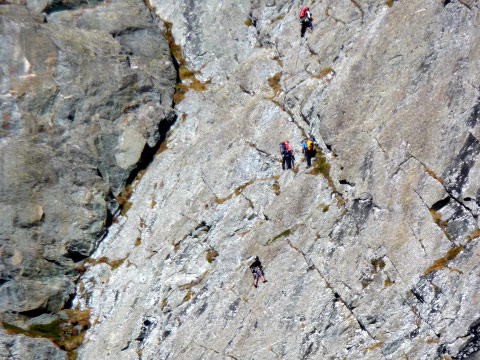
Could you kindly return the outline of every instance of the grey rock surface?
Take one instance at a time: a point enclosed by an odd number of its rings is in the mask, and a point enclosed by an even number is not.
[[[117,206],[114,198],[122,192],[128,179],[141,161],[143,152],[155,148],[174,117],[171,107],[176,76],[168,45],[161,28],[143,3],[129,0],[118,0],[87,8],[74,8],[88,2],[69,2],[66,6],[74,9],[68,11],[58,2],[48,2],[49,6],[59,6],[45,15],[29,10],[30,6],[12,5],[0,6],[0,129],[0,282],[0,311],[3,319],[25,315],[29,317],[59,311],[74,293],[79,261],[89,256],[106,230],[110,212],[114,212]]]
[[[90,310],[92,326],[79,352],[79,359],[443,359],[475,358],[480,348],[479,265],[479,196],[480,10],[477,1],[381,1],[361,0],[312,1],[308,3],[315,19],[313,28],[301,40],[297,12],[306,2],[285,0],[233,1],[147,0],[160,21],[172,22],[172,37],[181,45],[186,66],[207,86],[206,92],[189,90],[175,108],[178,118],[158,154],[134,189],[131,209],[110,227],[109,233],[99,245],[77,287],[74,306]],[[88,127],[88,111],[95,107],[100,117],[120,116],[122,127],[109,127],[97,137],[94,148],[104,156],[98,166],[107,184],[118,191],[123,185],[120,174],[136,161],[141,142],[149,143],[148,130],[129,124],[129,119],[88,96],[105,73],[90,71],[85,89],[71,94],[81,123]],[[110,54],[115,48],[110,37],[94,31],[99,18],[122,46],[137,46],[135,34],[121,30],[101,10],[72,13],[55,11],[47,16],[48,25],[65,31],[55,32],[55,46],[70,49],[72,34],[94,33],[101,46],[83,45],[83,53]],[[46,221],[49,208],[43,202],[35,202],[29,211],[2,221],[24,228]],[[287,138],[297,151],[295,171],[281,171],[278,143]],[[314,138],[319,147],[313,169],[306,169],[299,147],[305,135]],[[267,282],[253,288],[249,266],[257,254],[263,263]],[[156,68],[149,47],[141,47],[144,60],[130,58],[130,67]],[[18,103],[1,102],[26,113],[40,101],[27,95]],[[34,165],[21,178],[38,178],[40,172]],[[127,28],[136,26],[137,17],[120,17]],[[106,96],[113,103],[122,101],[121,89]],[[24,255],[10,252],[10,264],[21,263]],[[47,80],[39,82],[47,93],[54,85]],[[62,76],[74,82],[75,71]],[[146,123],[156,111],[143,113]],[[163,87],[164,77],[151,79]],[[74,20],[81,30],[67,27]],[[67,115],[61,102],[55,108]],[[106,191],[101,181],[97,192]]]
[[[124,260],[116,269],[104,263],[91,267],[82,278],[83,294],[76,299],[77,305],[90,308],[97,323],[88,333],[79,358],[170,359],[334,359],[411,359],[460,358],[478,351],[478,203],[478,175],[479,10],[476,2],[346,1],[312,2],[310,7],[315,17],[314,29],[301,41],[297,17],[301,2],[203,1],[152,1],[158,17],[173,23],[172,32],[190,68],[198,72],[197,77],[211,82],[206,92],[189,92],[176,109],[185,115],[175,125],[166,145],[135,189],[132,209],[111,231],[94,256]],[[327,176],[313,175],[301,160],[298,146],[305,134],[316,139],[330,166]],[[277,144],[287,137],[297,150],[298,172],[281,172]],[[268,282],[254,289],[248,266],[257,254],[263,262]],[[219,256],[207,261],[207,253],[214,249]]]
[[[479,355],[479,276],[479,144],[478,109],[480,85],[480,13],[477,1],[313,1],[309,4],[315,18],[314,27],[302,40],[297,17],[301,1],[151,1],[159,18],[173,23],[172,33],[182,48],[187,65],[203,80],[212,80],[206,92],[189,92],[175,110],[185,115],[175,125],[164,150],[155,159],[134,191],[132,209],[112,229],[93,256],[124,260],[117,268],[104,263],[91,267],[81,279],[82,294],[74,300],[79,307],[90,308],[96,321],[79,353],[80,358],[133,359],[454,359]],[[314,137],[330,167],[325,176],[313,174],[303,163],[299,145],[304,136]],[[281,171],[277,144],[287,137],[297,150],[297,171]],[[259,255],[268,281],[254,288],[248,265]],[[219,255],[212,259],[206,255],[213,249]]]
[[[19,360],[66,360],[67,358],[66,354],[47,339],[33,338],[22,335],[12,336],[8,335],[3,328],[0,328],[0,358],[4,359]]]

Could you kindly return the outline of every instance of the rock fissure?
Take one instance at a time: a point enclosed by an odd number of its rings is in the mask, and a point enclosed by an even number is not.
[[[361,22],[363,25],[364,21],[364,15],[365,15],[363,10],[361,6],[359,5],[357,1],[353,0],[351,0],[351,2],[355,8],[356,7],[360,12],[361,16]]]
[[[428,167],[420,160],[415,156],[411,154],[410,154],[412,158],[419,162],[423,167],[426,173],[436,180],[437,180],[440,185],[442,185],[446,192],[449,196],[449,198],[453,200],[459,205],[471,214],[472,217],[476,219],[478,215],[474,213],[472,209],[467,206],[463,201],[459,200],[459,198],[455,196],[454,195],[452,191],[445,185],[443,180],[439,177]]]
[[[300,254],[303,258],[309,269],[315,269],[318,274],[332,294],[334,298],[338,300],[344,305],[351,315],[355,320],[359,326],[361,330],[368,334],[368,335],[372,340],[377,341],[374,336],[373,336],[354,312],[354,309],[346,302],[344,300],[322,273],[309,257],[300,249],[294,245],[287,237],[286,241],[290,247]]]

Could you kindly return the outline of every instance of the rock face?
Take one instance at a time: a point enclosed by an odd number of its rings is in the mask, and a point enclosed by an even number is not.
[[[315,19],[313,29],[301,40],[298,13],[304,2],[283,0],[233,1],[152,0],[146,4],[170,27],[173,37],[183,50],[178,73],[187,91],[175,110],[180,115],[161,149],[135,188],[130,210],[112,225],[78,284],[74,305],[91,313],[92,326],[78,354],[80,359],[444,359],[476,358],[480,349],[479,264],[480,164],[479,121],[480,97],[480,11],[478,1],[337,0],[308,2]],[[100,92],[95,86],[104,73],[91,72],[83,91],[61,94],[74,97],[75,120],[95,108],[100,118],[121,116],[104,130],[102,125],[92,147],[102,155],[97,167],[108,185],[118,193],[124,183],[118,172],[129,169],[149,131],[87,95]],[[112,54],[114,40],[123,46],[140,46],[126,16],[124,32],[109,23],[101,5],[96,10],[51,13],[41,28],[66,29],[52,34],[56,48],[71,49],[71,22],[101,41],[102,46],[83,45],[83,53]],[[46,223],[50,210],[43,202],[32,202],[28,212],[18,211],[7,222],[25,230]],[[278,143],[287,138],[297,151],[295,171],[281,171]],[[318,144],[314,168],[306,170],[299,144],[308,135]],[[267,282],[254,289],[248,266],[257,254],[263,263]],[[17,102],[1,102],[5,106],[27,115],[37,101],[28,90]],[[37,179],[48,166],[35,167],[43,156],[21,161],[32,165],[22,179]],[[147,45],[143,60],[130,58],[127,68],[149,69],[152,53]],[[8,264],[23,264],[25,254],[9,245]],[[87,143],[63,152],[61,160],[68,164],[75,151],[90,149]],[[104,37],[91,25],[100,17],[111,35]],[[76,222],[64,221],[64,231],[71,231],[88,216],[79,214]],[[62,148],[38,141],[36,154]],[[121,85],[107,97],[111,103],[122,102]],[[2,148],[2,157],[23,154],[12,146]],[[47,79],[75,81],[74,71]],[[98,176],[97,192],[104,201],[107,190]],[[37,83],[47,92],[58,84],[44,80]],[[126,107],[137,117],[144,107]],[[62,163],[48,161],[53,170],[64,168]],[[113,3],[106,8],[123,9],[125,2]],[[59,102],[56,113],[71,114]],[[133,99],[146,95],[138,85]],[[61,128],[65,137],[71,137],[74,129]],[[161,89],[165,77],[153,78]],[[151,112],[144,112],[145,121],[150,121]],[[42,124],[38,119],[29,126]]]
[[[54,12],[47,2],[42,6],[4,5],[0,7],[0,41],[2,45],[0,56],[1,85],[0,104],[0,244],[0,313],[8,319],[19,314],[33,316],[46,312],[58,312],[74,292],[78,262],[90,254],[105,231],[109,215],[117,206],[114,198],[123,190],[128,178],[142,159],[142,153],[157,146],[166,128],[175,119],[171,107],[176,75],[167,41],[145,5],[136,1],[118,0],[93,8]],[[26,8],[49,12],[40,15]]]
[[[479,288],[479,167],[480,15],[477,1],[312,1],[310,7],[315,19],[313,29],[301,40],[297,14],[303,2],[295,1],[154,1],[150,4],[160,18],[173,23],[172,34],[182,47],[186,63],[200,81],[211,80],[205,92],[189,91],[175,109],[184,114],[174,127],[163,152],[155,160],[135,190],[132,207],[101,244],[94,257],[123,260],[118,268],[103,262],[91,267],[82,278],[82,291],[75,304],[90,309],[96,321],[79,353],[79,358],[132,359],[445,359],[466,358],[479,351]],[[278,143],[286,137],[296,149],[297,171],[281,171]],[[305,135],[314,138],[319,146],[314,170],[306,169],[298,146]],[[248,266],[256,254],[261,258],[268,282],[254,289]]]
[[[13,336],[7,335],[4,329],[0,329],[0,342],[2,345],[0,348],[0,357],[3,359],[39,359],[62,360],[66,360],[67,358],[64,352],[54,345],[51,341],[44,339],[31,338],[23,335]]]

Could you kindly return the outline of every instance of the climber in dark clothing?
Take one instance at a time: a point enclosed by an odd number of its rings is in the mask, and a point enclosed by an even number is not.
[[[302,8],[300,12],[301,32],[301,37],[303,38],[307,29],[308,28],[313,29],[313,24],[312,26],[313,18],[307,6],[306,8]]]
[[[295,157],[294,159],[293,151],[290,147],[290,146],[287,140],[284,140],[284,141],[280,143],[280,150],[282,157],[282,168],[284,171],[286,166],[288,170],[295,166],[294,165]]]
[[[260,277],[265,284],[266,281],[264,277],[262,265],[257,255],[255,258],[255,261],[250,265],[250,269],[253,274],[254,278],[254,286],[257,287],[258,280]]]

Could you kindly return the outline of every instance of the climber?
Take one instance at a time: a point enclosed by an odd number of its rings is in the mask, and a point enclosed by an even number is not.
[[[256,255],[255,260],[250,266],[250,269],[253,274],[254,278],[254,286],[257,287],[258,279],[261,278],[264,283],[266,282],[263,272],[263,268],[258,256],[257,257]]]
[[[313,24],[312,26],[313,18],[308,7],[305,7],[300,10],[301,34],[302,39],[303,38],[307,29],[308,28],[313,29]]]
[[[294,163],[295,157],[294,159],[293,151],[290,147],[289,143],[286,139],[284,141],[280,143],[280,152],[282,156],[282,169],[285,170],[285,164],[287,167],[287,169],[292,169],[293,166],[294,168]]]
[[[316,152],[315,148],[314,147],[313,141],[309,139],[305,139],[302,143],[302,152],[304,155],[307,163],[307,167],[308,169],[311,165],[311,159],[315,156]]]

